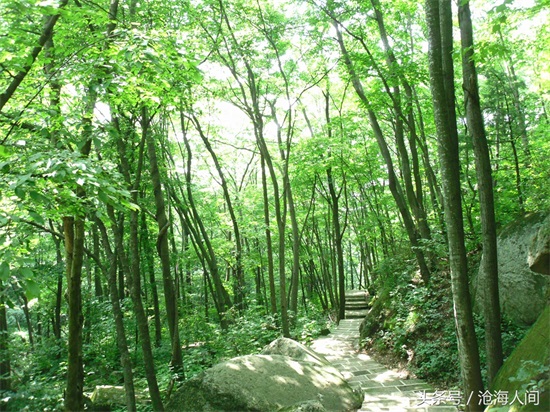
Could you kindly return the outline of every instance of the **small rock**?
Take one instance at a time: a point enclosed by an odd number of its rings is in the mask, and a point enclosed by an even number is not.
[[[278,355],[287,356],[295,360],[311,362],[323,365],[328,365],[329,363],[325,357],[317,353],[296,341],[286,338],[278,338],[262,349],[261,355]]]
[[[110,407],[116,405],[125,405],[125,390],[123,386],[101,385],[97,385],[95,389],[91,396],[91,401],[93,405],[94,410],[110,410]]]

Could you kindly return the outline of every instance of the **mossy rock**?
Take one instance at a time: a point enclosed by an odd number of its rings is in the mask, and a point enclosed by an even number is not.
[[[269,412],[284,409],[303,411],[314,411],[319,400],[327,411],[350,411],[360,409],[363,398],[362,393],[354,391],[335,368],[318,362],[297,361],[287,356],[277,355],[247,355],[220,363],[185,382],[172,396],[165,409],[173,412],[194,411],[240,411]]]
[[[386,319],[391,317],[391,313],[388,312],[390,300],[390,290],[383,290],[380,295],[373,298],[370,303],[371,307],[360,326],[360,338],[363,340],[373,336],[380,328],[384,323]]]
[[[502,391],[508,392],[511,401],[516,393],[520,394],[520,399],[524,399],[525,390],[538,391],[539,395],[539,405],[528,404],[522,405],[518,402],[508,405],[495,405],[488,407],[486,411],[495,412],[508,411],[512,412],[541,411],[550,411],[550,306],[547,306],[536,322],[529,330],[523,339],[501,367],[492,385],[491,392]]]

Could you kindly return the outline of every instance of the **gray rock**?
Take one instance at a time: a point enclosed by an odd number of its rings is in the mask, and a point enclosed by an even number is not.
[[[91,396],[91,401],[95,410],[103,409],[108,410],[112,406],[116,406],[125,405],[125,390],[123,386],[99,385],[95,387],[94,391]]]
[[[502,314],[519,326],[528,326],[533,324],[547,304],[547,291],[550,284],[550,277],[534,272],[529,268],[528,259],[529,251],[533,240],[548,217],[548,213],[528,215],[514,222],[503,229],[497,238],[499,281],[499,295]],[[475,309],[482,312],[483,288],[485,281],[484,273],[479,272],[473,282],[473,292]]]
[[[317,353],[296,341],[291,339],[282,337],[275,340],[265,347],[262,350],[261,354],[266,355],[278,355],[287,356],[295,360],[315,363],[321,365],[329,365],[328,360],[322,355]]]
[[[528,261],[529,266],[532,271],[550,276],[550,214],[549,214],[532,240],[529,248]]]
[[[345,411],[358,409],[362,402],[362,396],[354,391],[335,368],[315,362],[298,361],[286,356],[278,355],[247,355],[229,360],[216,365],[184,383],[172,396],[165,411],[275,411],[290,407],[298,407],[305,402],[318,400],[327,411]],[[315,409],[303,409],[314,411]]]

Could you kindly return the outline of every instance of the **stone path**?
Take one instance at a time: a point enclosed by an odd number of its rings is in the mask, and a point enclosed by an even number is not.
[[[365,397],[360,412],[380,412],[384,411],[399,412],[423,411],[428,412],[455,412],[459,410],[454,406],[432,406],[428,405],[434,389],[422,380],[416,379],[407,379],[405,373],[388,369],[374,360],[368,355],[359,351],[359,327],[362,322],[361,318],[344,319],[328,336],[315,340],[311,346],[313,350],[323,355],[341,372],[352,387],[363,390]],[[427,402],[423,403],[423,393]]]

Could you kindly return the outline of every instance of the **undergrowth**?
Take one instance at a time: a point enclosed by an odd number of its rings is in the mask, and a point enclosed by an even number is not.
[[[432,383],[435,388],[443,390],[460,386],[460,369],[454,319],[450,275],[445,272],[434,272],[428,288],[422,283],[418,274],[414,273],[412,267],[396,260],[388,263],[378,272],[375,286],[376,292],[371,301],[373,318],[367,321],[362,337],[364,346],[379,356],[382,362],[406,368],[417,377]],[[503,356],[508,356],[525,334],[526,330],[515,325],[505,319],[502,323]],[[474,319],[483,375],[486,375],[485,337],[482,316],[475,314]]]
[[[259,353],[262,348],[281,335],[278,317],[264,313],[264,309],[250,302],[249,309],[241,312],[229,312],[231,320],[228,330],[223,331],[213,318],[207,319],[203,313],[182,314],[180,318],[180,333],[183,349],[184,375],[179,379],[188,379],[219,362],[237,356]],[[21,356],[12,356],[12,391],[6,393],[0,401],[12,411],[62,411],[67,369],[66,358],[67,354],[64,339],[57,341],[52,337],[38,339],[32,348],[27,341],[14,333],[10,338],[10,352]],[[123,385],[119,352],[116,345],[114,328],[108,305],[103,302],[99,302],[86,314],[94,319],[84,332],[85,337],[84,350],[85,391],[89,397],[96,385]],[[310,303],[307,311],[292,319],[291,334],[294,339],[306,343],[317,337],[327,326],[327,316]],[[146,393],[147,389],[141,347],[136,335],[136,326],[131,316],[126,316],[127,339],[133,364],[136,393]],[[171,348],[165,329],[164,338],[160,347],[153,348],[157,380],[163,395],[176,376],[170,368]],[[139,404],[138,411],[150,411],[150,405]],[[131,311],[130,302],[125,302],[124,310]]]

